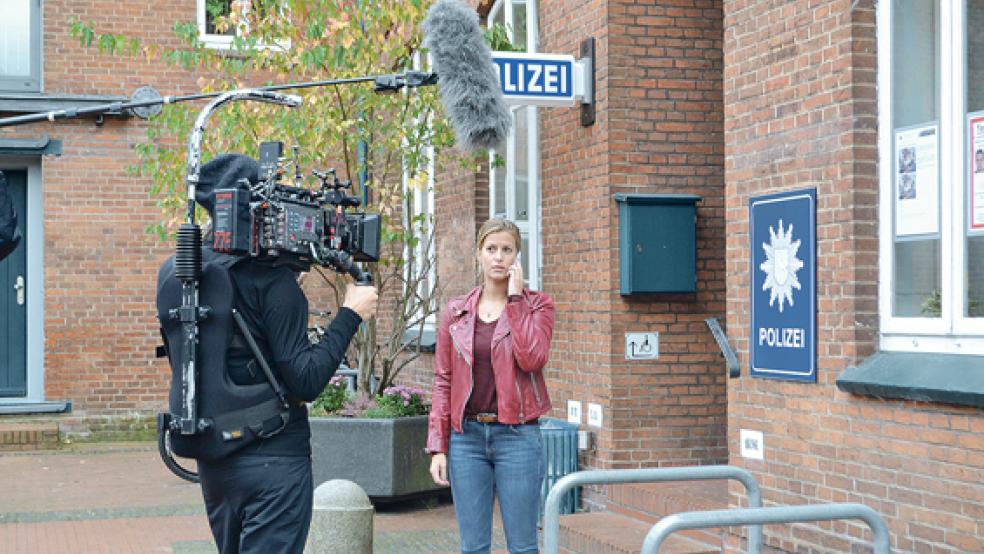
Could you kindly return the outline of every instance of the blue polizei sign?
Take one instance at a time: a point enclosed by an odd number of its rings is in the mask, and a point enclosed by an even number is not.
[[[514,105],[528,105],[570,107],[575,105],[576,88],[580,88],[577,79],[581,69],[571,55],[494,52],[492,56],[499,80],[500,87],[507,103]]]
[[[749,211],[751,250],[751,314],[750,359],[752,376],[816,382],[816,189],[802,190],[751,198]]]

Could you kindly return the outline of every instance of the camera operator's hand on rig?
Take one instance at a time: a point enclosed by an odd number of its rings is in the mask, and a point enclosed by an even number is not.
[[[342,306],[350,309],[354,311],[365,321],[375,316],[377,307],[378,293],[374,285],[360,285],[350,282],[346,286],[345,294]]]

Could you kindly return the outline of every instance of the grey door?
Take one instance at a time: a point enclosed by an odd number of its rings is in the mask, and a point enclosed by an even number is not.
[[[18,217],[18,223],[22,236],[19,246],[6,258],[0,262],[0,397],[25,397],[27,392],[26,333],[27,294],[26,213],[27,172],[22,170],[5,170],[4,172]]]

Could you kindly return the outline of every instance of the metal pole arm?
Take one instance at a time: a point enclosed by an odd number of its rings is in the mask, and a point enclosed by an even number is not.
[[[750,472],[740,467],[726,465],[667,468],[654,468],[611,470],[591,470],[572,473],[560,479],[549,491],[544,507],[544,550],[546,554],[559,554],[559,515],[562,498],[573,487],[589,484],[597,484],[728,479],[740,481],[746,488],[749,505],[753,507],[761,507],[761,492],[757,482]],[[751,552],[757,552],[761,550],[762,532],[761,526],[755,526],[749,530],[749,547],[758,549]]]
[[[660,520],[648,533],[643,545],[642,554],[657,554],[662,541],[672,533],[678,530],[755,524],[753,525],[846,519],[861,519],[866,522],[873,532],[874,554],[891,554],[888,528],[880,515],[868,506],[853,503],[829,504],[740,509],[688,512],[670,515]],[[752,550],[750,545],[749,551],[755,553],[760,551]]]
[[[88,115],[93,115],[166,105],[181,102],[212,98],[225,94],[227,92],[216,92],[177,96],[167,96],[154,99],[125,102],[118,101],[100,105],[81,108],[71,108],[0,118],[0,127],[4,127],[38,122],[72,118]],[[413,87],[433,85],[437,82],[437,74],[414,71],[409,71],[404,73],[368,76],[277,85],[253,88],[252,90],[271,91],[290,90],[325,86],[340,85],[368,82],[374,82],[377,92],[395,91],[405,87]]]

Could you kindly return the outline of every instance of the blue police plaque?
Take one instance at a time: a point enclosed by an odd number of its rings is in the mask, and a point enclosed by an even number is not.
[[[576,62],[571,55],[494,52],[492,57],[498,75],[499,85],[507,104],[568,107],[575,105],[576,89]]]
[[[751,313],[750,360],[752,376],[816,382],[816,224],[815,219],[816,189],[807,189],[751,198],[749,210],[751,249]]]

